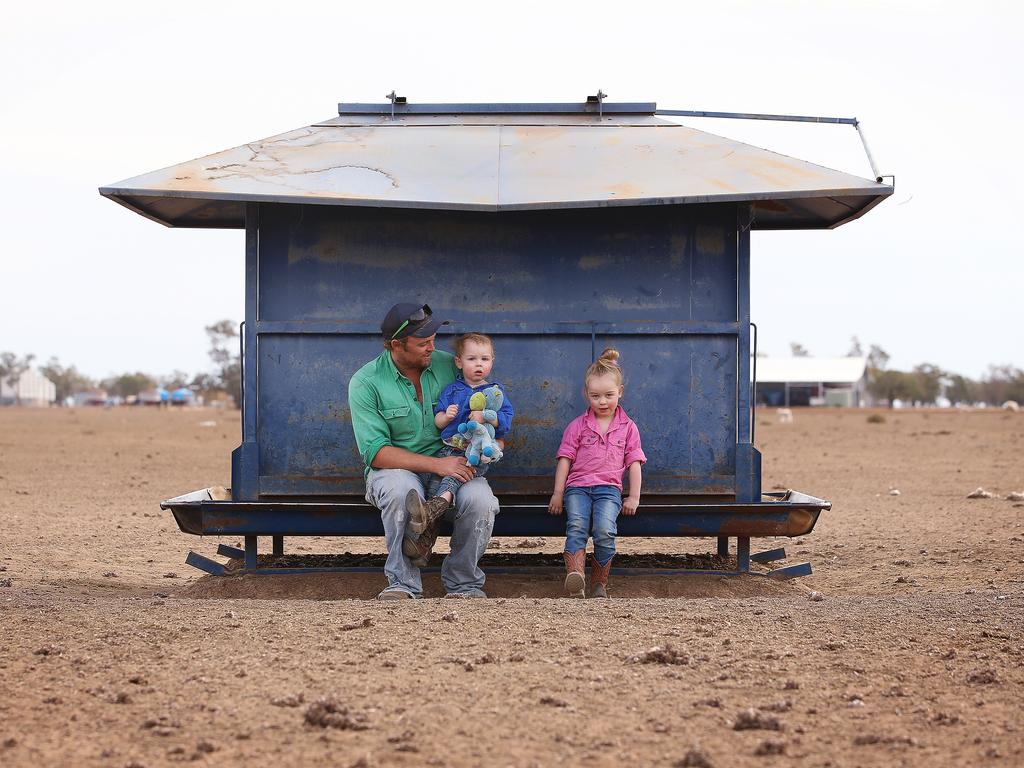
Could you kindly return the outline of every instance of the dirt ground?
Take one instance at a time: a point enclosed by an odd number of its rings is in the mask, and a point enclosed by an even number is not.
[[[783,584],[759,577],[612,577],[613,601],[561,600],[559,577],[492,576],[487,601],[426,600],[386,605],[369,600],[383,584],[383,575],[212,578],[183,564],[189,547],[213,557],[219,540],[182,535],[158,501],[229,480],[229,452],[238,442],[237,416],[216,411],[42,410],[0,408],[0,766],[158,766],[184,762],[214,765],[398,766],[931,766],[1024,765],[1024,504],[1003,498],[1024,488],[1024,415],[1001,412],[879,412],[885,421],[871,424],[865,411],[796,410],[792,424],[779,423],[772,411],[757,414],[765,489],[793,488],[833,501],[812,535],[796,540],[754,540],[754,551],[786,545],[790,563],[810,560],[814,575]],[[294,553],[381,552],[379,539],[288,539],[285,548]],[[712,540],[621,539],[621,552],[708,553]],[[560,552],[560,539],[525,548],[504,539],[498,552]],[[995,494],[989,499],[965,499],[979,485]],[[427,575],[428,594],[440,593],[438,575]]]

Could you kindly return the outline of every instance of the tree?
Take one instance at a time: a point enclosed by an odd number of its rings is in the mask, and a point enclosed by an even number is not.
[[[910,401],[920,399],[920,392],[916,380],[913,375],[909,375],[903,372],[894,370],[876,370],[868,382],[868,391],[877,399],[887,401],[890,409],[896,399]]]
[[[161,377],[160,382],[161,386],[171,391],[188,386],[189,377],[186,372],[179,370],[174,370],[171,374]]]
[[[981,399],[980,390],[978,383],[968,378],[958,374],[950,374],[947,378],[947,383],[945,392],[945,396],[953,403],[971,404],[977,402]]]
[[[863,349],[858,337],[855,334],[851,339],[851,345],[850,349],[847,353],[846,357],[859,357],[863,356]]]
[[[156,382],[150,375],[140,372],[124,373],[120,375],[109,377],[101,382],[101,386],[106,390],[109,395],[125,398],[139,395],[142,391],[156,387]]]
[[[790,345],[791,349],[791,353],[793,357],[806,357],[811,356],[809,352],[802,344],[795,342],[791,342]]]
[[[56,357],[51,357],[47,363],[39,368],[40,372],[55,385],[57,402],[63,404],[66,399],[76,393],[92,387],[94,382],[88,377],[82,374],[72,365],[65,368]]]
[[[924,404],[934,404],[942,389],[942,381],[946,374],[937,366],[927,363],[916,365],[912,374],[914,380],[917,398],[914,398]]]
[[[990,365],[987,374],[981,379],[980,386],[982,399],[988,404],[997,406],[1008,400],[1015,400],[1019,403],[1024,401],[1024,371],[1007,364],[1002,365]]]
[[[205,328],[210,341],[209,355],[217,369],[218,383],[223,390],[233,397],[237,408],[241,406],[241,364],[237,345],[238,332],[234,323],[229,320],[223,320]]]
[[[872,344],[867,357],[867,368],[881,371],[886,369],[890,356],[887,352],[878,345]]]
[[[35,355],[29,354],[19,358],[14,352],[0,352],[0,379],[14,391],[15,402],[20,405],[20,395],[18,389],[21,377],[29,368]]]

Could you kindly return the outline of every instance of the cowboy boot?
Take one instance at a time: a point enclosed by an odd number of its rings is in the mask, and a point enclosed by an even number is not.
[[[432,550],[440,531],[441,520],[439,516],[425,527],[416,540],[407,536],[403,537],[402,548],[403,554],[409,558],[412,565],[423,568],[428,565]]]
[[[583,598],[585,595],[585,550],[581,550],[576,552],[563,552],[566,569],[566,575],[564,586],[567,592],[569,592],[571,597],[578,598]]]
[[[606,564],[601,565],[596,561],[596,556],[591,556],[591,579],[593,586],[591,598],[608,598],[607,584],[610,572],[612,559],[610,558]]]
[[[411,489],[407,494],[405,501],[405,508],[408,515],[407,527],[413,534],[420,535],[433,522],[443,517],[451,505],[449,501],[441,495],[424,501],[415,489]]]

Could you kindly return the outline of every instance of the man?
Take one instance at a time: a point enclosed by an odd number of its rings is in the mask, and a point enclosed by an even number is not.
[[[400,303],[391,307],[381,325],[385,350],[379,357],[360,368],[350,380],[348,394],[356,443],[366,466],[367,501],[380,509],[388,554],[385,569],[388,585],[377,597],[381,600],[398,600],[422,596],[421,570],[403,553],[403,538],[407,536],[406,498],[411,490],[428,499],[443,476],[452,476],[464,482],[443,518],[452,522],[451,551],[442,564],[442,578],[448,597],[487,597],[482,588],[486,578],[478,563],[488,543],[499,506],[485,478],[475,478],[475,470],[461,456],[435,457],[442,445],[432,409],[443,389],[457,377],[452,354],[435,350],[436,330],[450,321],[436,319],[427,305]],[[437,526],[431,526],[412,542],[421,562],[426,561],[437,535]]]

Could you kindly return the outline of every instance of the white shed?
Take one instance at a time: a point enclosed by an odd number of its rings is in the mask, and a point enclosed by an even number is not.
[[[867,366],[867,357],[808,357],[757,357],[756,362],[756,396],[758,405],[779,406],[783,407],[809,405],[861,406],[865,398]]]
[[[47,406],[56,401],[56,388],[53,382],[35,369],[28,369],[20,377],[16,389],[11,387],[4,381],[0,381],[0,403],[39,406]]]

